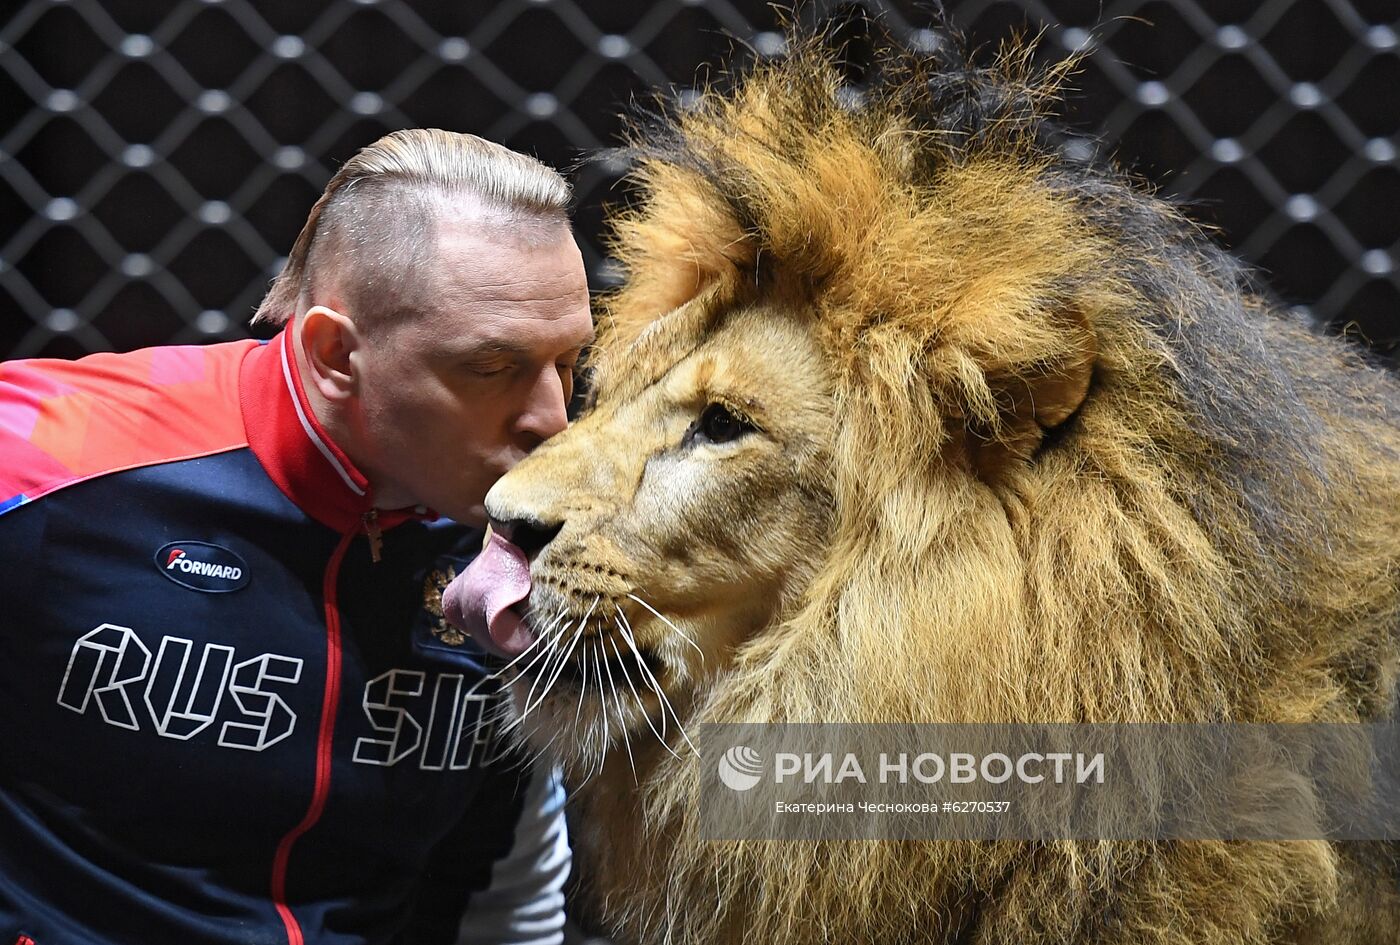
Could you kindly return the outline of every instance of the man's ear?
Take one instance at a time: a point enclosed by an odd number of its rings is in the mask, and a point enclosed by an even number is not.
[[[356,393],[358,379],[350,356],[362,343],[361,335],[350,317],[334,309],[318,305],[308,310],[302,317],[300,325],[300,339],[312,376],[305,381],[314,384],[323,397],[330,401],[345,400]]]

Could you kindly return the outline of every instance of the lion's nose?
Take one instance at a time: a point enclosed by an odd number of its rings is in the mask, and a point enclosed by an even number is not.
[[[562,529],[564,521],[551,523],[532,518],[515,518],[500,520],[492,518],[490,522],[493,531],[517,547],[529,558],[533,559]]]

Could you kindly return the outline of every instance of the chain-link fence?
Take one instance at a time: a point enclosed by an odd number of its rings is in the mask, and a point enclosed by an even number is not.
[[[22,0],[0,27],[0,356],[76,356],[89,351],[238,337],[325,181],[354,150],[393,127],[436,126],[479,133],[562,166],[615,141],[619,113],[632,95],[663,86],[682,94],[729,51],[762,56],[779,47],[778,14],[761,0],[507,0],[491,3],[454,0],[188,0],[164,5],[135,0]],[[1266,274],[1283,299],[1393,355],[1400,346],[1400,203],[1400,48],[1396,0],[962,0],[947,7],[974,44],[990,50],[1011,33],[1044,31],[1042,58],[1089,49],[1065,117],[1085,137],[1069,139],[1071,148],[1107,147],[1124,164],[1194,205],[1193,213]],[[623,168],[595,163],[578,170],[579,226],[594,286],[607,284],[610,269],[597,244],[602,211]],[[866,3],[900,33],[925,28],[931,16],[916,4],[884,0]]]

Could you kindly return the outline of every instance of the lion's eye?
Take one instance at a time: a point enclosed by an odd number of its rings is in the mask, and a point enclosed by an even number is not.
[[[693,437],[717,444],[729,442],[754,428],[748,422],[736,416],[722,404],[710,404],[704,411],[692,431]]]

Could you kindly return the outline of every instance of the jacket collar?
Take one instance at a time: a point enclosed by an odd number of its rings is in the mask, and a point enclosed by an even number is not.
[[[271,479],[290,500],[312,518],[340,532],[390,527],[412,518],[436,518],[435,514],[423,507],[394,510],[376,510],[368,480],[327,433],[314,414],[300,378],[289,326],[269,342],[252,349],[242,363],[240,377],[240,403],[249,446]]]

